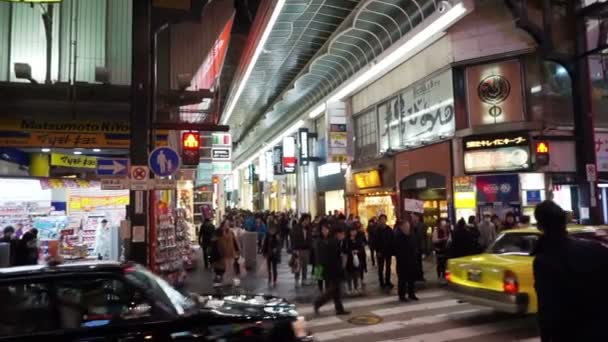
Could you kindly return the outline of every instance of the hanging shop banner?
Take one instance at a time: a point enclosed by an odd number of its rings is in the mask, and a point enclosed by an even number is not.
[[[19,120],[1,119],[0,124],[0,146],[6,147],[69,148],[129,148],[130,142],[130,130],[128,121],[62,121],[36,120]],[[157,146],[167,146],[168,131],[157,131],[155,138]]]
[[[124,209],[129,203],[129,195],[121,195],[119,196],[101,196],[97,197],[81,196],[69,196],[68,200],[68,204],[70,212],[89,211],[93,211],[107,209]]]
[[[97,158],[81,155],[69,155],[65,154],[51,153],[51,165],[54,166],[66,167],[77,168],[85,168],[96,169],[97,165]]]
[[[463,176],[459,177],[453,177],[453,187],[454,207],[458,209],[465,208],[476,208],[475,178],[476,177],[470,176]]]
[[[520,198],[519,187],[519,177],[516,173],[511,175],[499,175],[477,176],[476,177],[477,199],[478,203],[518,203]]]
[[[524,111],[523,106],[525,102],[523,98],[521,70],[520,62],[516,59],[503,62],[473,66],[466,69],[467,96],[470,126],[476,126],[508,122],[524,121]]]
[[[259,157],[258,158],[258,167],[257,169],[259,180],[263,182],[267,180],[266,178],[268,173],[266,169],[267,165],[266,160],[266,153],[260,153]]]
[[[266,178],[265,176],[266,181],[271,182],[274,180],[273,157],[273,151],[267,151],[263,154],[265,154],[265,161],[266,165],[265,168],[266,174]]]
[[[50,179],[46,178],[44,179],[40,179],[40,185],[43,190],[67,188],[71,189],[82,188],[99,188],[101,185],[99,181],[91,181],[76,179]]]
[[[226,146],[230,147],[232,146],[231,139],[231,134],[229,133],[215,133],[215,131],[212,135],[212,145],[213,147],[222,146]]]
[[[354,174],[355,183],[358,189],[374,188],[381,187],[382,183],[381,175],[379,170],[369,170],[371,171],[359,172]]]
[[[348,133],[346,114],[346,104],[343,102],[335,102],[327,104],[327,112],[325,116],[326,120],[327,134],[327,162],[347,163],[349,159],[348,156]]]
[[[454,95],[453,89],[452,70],[450,69],[432,78],[419,82],[408,88],[399,96],[399,103],[395,102],[388,109],[386,116],[387,125],[390,129],[391,147],[399,142],[399,137],[395,128],[400,126],[402,139],[404,144],[418,141],[425,138],[437,138],[443,135],[451,135],[455,130]],[[400,119],[403,125],[398,126]]]
[[[472,176],[461,176],[457,177],[453,177],[453,188],[454,192],[474,192],[475,190],[475,178]]]
[[[282,147],[280,146],[275,146],[273,149],[273,158],[272,156],[273,164],[273,170],[274,175],[280,175],[284,173],[283,168],[283,154]]]
[[[487,136],[473,136],[463,139],[465,173],[471,173],[520,171],[529,169],[531,165],[530,158],[530,143],[528,133],[508,133],[504,134]]]
[[[596,131],[595,136],[596,157],[597,163],[597,172],[608,172],[608,133],[597,133]]]
[[[405,200],[404,198],[404,208],[406,212],[420,213],[424,213],[424,201],[420,201],[420,200],[406,198]]]
[[[305,166],[309,164],[309,149],[308,134],[309,132],[307,128],[300,128],[298,132],[300,142],[300,146],[299,161],[300,165]]]
[[[292,135],[287,137],[283,138],[283,155],[282,159],[283,163],[283,170],[285,174],[295,173],[296,159],[296,154],[295,139]]]

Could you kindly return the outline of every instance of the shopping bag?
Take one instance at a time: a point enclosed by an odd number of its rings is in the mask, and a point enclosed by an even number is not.
[[[357,254],[354,254],[353,257],[353,266],[354,268],[358,268],[360,266],[360,262],[359,258]]]
[[[317,281],[323,280],[323,266],[319,265],[316,265],[314,269],[313,278],[316,282]]]

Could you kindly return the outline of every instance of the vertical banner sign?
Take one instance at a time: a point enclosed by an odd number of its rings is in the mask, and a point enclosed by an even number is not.
[[[502,62],[473,66],[466,69],[467,94],[467,99],[469,111],[469,119],[471,126],[476,126],[507,122],[523,121],[524,117],[523,106],[525,102],[523,98],[521,70],[520,62],[517,60],[510,60]]]
[[[309,154],[308,133],[308,129],[306,128],[300,128],[299,130],[300,148],[299,161],[300,165],[305,166],[309,164]]]
[[[266,169],[267,165],[266,160],[266,153],[262,153],[259,155],[258,162],[258,170],[259,180],[263,182],[268,180],[267,179],[267,174],[268,174]]]
[[[273,153],[273,151],[267,151],[263,154],[265,154],[265,159],[266,167],[265,165],[266,174],[265,179],[266,177],[266,181],[271,182],[274,180]]]
[[[283,159],[282,160],[283,156],[282,146],[275,146],[273,149],[273,158],[272,156],[273,163],[273,167],[274,175],[281,175],[284,173],[283,168],[283,163],[282,165]]]
[[[327,162],[347,163],[349,158],[347,149],[348,145],[347,120],[346,115],[346,104],[343,102],[336,102],[327,104],[327,109],[326,120],[328,133],[327,136]]]
[[[295,155],[296,151],[295,144],[295,138],[292,136],[288,136],[283,139],[283,170],[285,174],[295,173],[296,160],[296,156]]]

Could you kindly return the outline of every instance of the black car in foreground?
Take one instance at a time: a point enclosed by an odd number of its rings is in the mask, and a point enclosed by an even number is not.
[[[304,326],[304,319],[298,316],[293,305],[280,298],[262,295],[199,295],[185,296],[166,282],[143,267],[132,263],[83,262],[53,266],[42,265],[8,268],[0,268],[0,340],[55,341],[273,341],[277,342],[300,341],[313,341]]]

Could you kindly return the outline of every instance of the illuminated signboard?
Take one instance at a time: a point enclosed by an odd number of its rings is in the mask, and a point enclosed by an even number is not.
[[[468,137],[463,140],[465,173],[503,172],[529,170],[531,164],[530,141],[527,133],[507,133],[489,136],[474,136]]]
[[[283,154],[282,158],[283,162],[283,171],[287,174],[295,172],[296,161],[296,157],[295,138],[292,136],[288,136],[283,139]]]
[[[478,136],[468,137],[464,139],[464,151],[470,150],[491,149],[511,147],[518,146],[529,146],[529,136],[525,133],[521,133],[519,134],[508,134],[492,136]]]
[[[380,187],[382,186],[382,182],[380,172],[379,170],[369,170],[371,171],[359,172],[354,174],[355,183],[357,188],[362,189]]]
[[[309,164],[309,159],[308,161],[309,155],[308,133],[308,128],[300,128],[299,130],[300,148],[300,156],[299,160],[300,164],[304,166]]]

